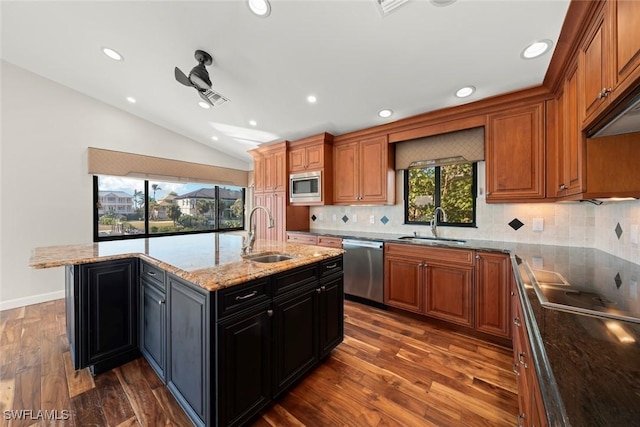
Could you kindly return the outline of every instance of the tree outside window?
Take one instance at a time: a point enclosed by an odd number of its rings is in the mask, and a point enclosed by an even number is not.
[[[435,207],[440,206],[446,211],[447,221],[440,217],[437,224],[460,226],[475,226],[475,212],[476,174],[477,168],[475,163],[461,163],[457,164],[419,168],[411,168],[405,171],[405,190],[407,197],[405,197],[405,223],[412,224],[431,224]]]

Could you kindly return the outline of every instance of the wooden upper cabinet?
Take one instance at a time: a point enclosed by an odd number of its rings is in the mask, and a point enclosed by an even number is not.
[[[286,148],[265,154],[264,159],[264,167],[265,171],[264,186],[265,191],[285,191],[287,188],[288,179],[286,163]]]
[[[387,135],[354,142],[335,144],[334,149],[334,204],[393,204],[395,200],[395,178],[393,148],[388,144]]]
[[[254,192],[263,192],[265,188],[265,168],[264,157],[260,154],[255,152],[251,152],[254,160]]]
[[[288,143],[288,169],[290,173],[321,172],[322,177],[320,190],[321,196],[321,202],[291,202],[295,205],[328,205],[332,204],[334,191],[333,186],[333,134],[324,133]]]
[[[544,129],[544,103],[540,102],[529,106],[520,107],[494,114],[489,114],[487,122],[486,150],[487,185],[486,202],[534,201],[545,197],[545,152]]]
[[[289,168],[290,172],[298,172],[320,170],[324,168],[324,143],[292,149],[289,152]]]
[[[611,52],[609,44],[609,27],[607,19],[607,8],[602,7],[597,14],[581,46],[579,54],[579,68],[581,80],[580,89],[582,91],[580,115],[586,124],[590,122],[609,105],[610,94],[613,90],[610,68],[611,64]]]
[[[614,49],[611,49],[615,55],[615,82],[616,86],[627,86],[640,77],[640,1],[634,0],[618,0],[608,2],[609,8],[610,20],[613,28],[612,32]]]

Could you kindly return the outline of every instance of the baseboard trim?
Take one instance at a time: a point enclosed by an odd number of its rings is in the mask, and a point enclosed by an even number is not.
[[[65,297],[65,291],[63,290],[53,292],[15,299],[6,301],[0,301],[0,311],[21,307],[35,304],[55,300],[60,299]]]

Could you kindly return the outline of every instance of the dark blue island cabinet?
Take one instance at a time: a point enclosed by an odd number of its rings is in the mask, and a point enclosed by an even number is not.
[[[196,426],[245,426],[273,401],[312,369],[342,341],[344,312],[342,260],[340,256],[213,292],[204,289],[141,261],[140,320],[140,349],[158,375],[166,384]]]
[[[124,259],[112,261],[69,266],[65,270],[66,281],[65,286],[67,333],[72,361],[75,369],[88,367],[94,375],[132,360],[140,355],[138,348],[138,333],[137,304],[138,298],[137,259]]]

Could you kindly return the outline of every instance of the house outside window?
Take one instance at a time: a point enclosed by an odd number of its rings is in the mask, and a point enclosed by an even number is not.
[[[147,237],[162,235],[183,234],[236,230],[244,230],[244,216],[245,188],[220,185],[184,182],[161,182],[110,176],[94,176],[94,241]]]

